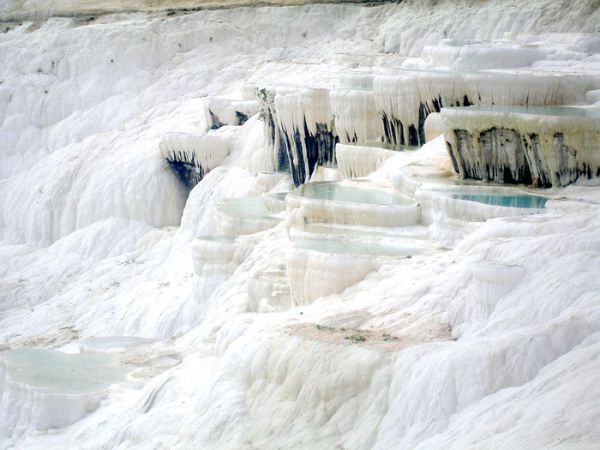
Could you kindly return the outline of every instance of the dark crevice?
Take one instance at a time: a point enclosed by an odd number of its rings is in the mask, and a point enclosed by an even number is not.
[[[240,126],[247,122],[247,121],[249,118],[249,116],[239,111],[235,111],[237,125],[241,125]]]
[[[202,179],[204,175],[204,170],[193,162],[185,162],[174,160],[166,160],[169,166],[178,176],[178,177],[185,187],[190,190],[194,188]]]

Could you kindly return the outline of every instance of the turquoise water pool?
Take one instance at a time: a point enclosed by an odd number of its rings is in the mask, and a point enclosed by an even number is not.
[[[304,225],[303,231],[310,233],[317,234],[340,236],[355,236],[363,238],[386,238],[415,239],[422,240],[428,238],[426,226],[417,226],[402,228],[383,228],[359,226],[360,227],[348,227],[315,223],[317,224],[312,224]]]
[[[297,189],[296,194],[306,198],[338,201],[354,203],[384,205],[413,205],[415,202],[403,196],[390,192],[376,190],[376,189],[357,187],[345,185],[335,182],[312,182],[304,185]]]
[[[294,242],[295,247],[300,249],[311,250],[326,253],[352,255],[375,255],[396,257],[412,255],[423,252],[420,249],[391,244],[333,239],[301,239]]]
[[[270,212],[272,214],[278,214],[286,210],[286,206],[285,199],[286,199],[288,192],[278,192],[276,193],[264,194],[262,198],[265,206]]]
[[[218,208],[224,213],[231,216],[238,217],[258,218],[276,221],[282,220],[273,215],[273,213],[266,207],[264,200],[260,197],[241,197],[237,198],[233,198],[227,199],[218,204]]]
[[[111,385],[125,380],[128,370],[119,363],[118,355],[102,353],[91,353],[69,354],[55,350],[39,349],[24,349],[1,352],[0,357],[8,372],[10,379],[34,387],[43,392],[56,394],[77,395],[90,394],[102,392]]]
[[[486,204],[495,206],[521,208],[527,209],[530,208],[544,208],[546,204],[547,200],[545,197],[535,195],[525,194],[495,193],[471,193],[462,192],[458,193],[451,193],[447,194],[453,199],[462,200]]]
[[[285,200],[287,196],[288,192],[276,192],[278,193],[274,193],[266,194],[266,197],[271,198],[274,200],[279,201],[285,201]]]

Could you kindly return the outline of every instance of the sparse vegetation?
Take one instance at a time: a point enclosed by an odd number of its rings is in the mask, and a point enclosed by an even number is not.
[[[355,343],[364,342],[368,341],[367,340],[367,338],[365,336],[356,334],[357,335],[354,335],[346,336],[345,339],[351,341]]]

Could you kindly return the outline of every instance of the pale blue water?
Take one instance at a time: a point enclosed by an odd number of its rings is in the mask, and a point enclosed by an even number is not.
[[[197,239],[199,240],[215,242],[230,242],[235,241],[236,237],[235,236],[219,235],[205,235],[201,236],[198,236]]]
[[[469,193],[462,192],[458,193],[449,193],[450,197],[454,199],[463,200],[487,204],[490,205],[506,207],[527,208],[544,208],[547,201],[545,197],[535,195],[523,194],[495,193]]]
[[[403,196],[389,192],[366,188],[343,185],[336,182],[314,182],[303,185],[296,190],[297,194],[303,197],[315,199],[320,199],[356,203],[384,205],[410,205],[415,203],[413,201]]]
[[[44,392],[51,393],[77,395],[96,393],[104,391],[111,385],[125,380],[128,370],[119,363],[118,356],[113,354],[95,353],[67,354],[56,350],[38,349],[23,349],[1,352],[0,357],[6,366],[10,378],[18,382],[35,387]]]
[[[344,227],[321,224],[309,224],[304,226],[303,230],[307,232],[317,234],[332,235],[376,237],[389,238],[416,239],[422,240],[428,238],[426,228],[422,226],[389,229],[385,228],[357,227]]]
[[[275,193],[267,194],[267,197],[270,197],[278,201],[285,201],[285,200],[287,196],[288,192],[279,192]]]
[[[237,198],[233,198],[227,199],[218,204],[218,208],[226,214],[237,217],[243,217],[267,219],[277,221],[282,219],[274,217],[272,212],[267,208],[262,198],[258,197],[241,197]]]
[[[414,255],[422,252],[422,250],[390,244],[375,243],[369,242],[326,239],[302,239],[294,242],[296,248],[316,251],[324,253],[358,255],[402,256]]]
[[[279,192],[277,193],[264,194],[262,198],[265,206],[270,212],[272,214],[277,214],[281,213],[286,210],[286,204],[285,200],[287,196],[288,192]]]
[[[348,73],[337,77],[333,84],[334,88],[343,89],[354,90],[358,90],[373,91],[373,75],[365,74],[357,74]]]

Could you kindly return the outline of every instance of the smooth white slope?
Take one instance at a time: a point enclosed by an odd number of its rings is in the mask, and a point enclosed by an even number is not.
[[[144,436],[151,436],[156,445],[213,448],[255,446],[260,448],[301,447],[328,448],[340,444],[348,448],[442,448],[451,443],[457,448],[485,443],[494,448],[551,447],[569,443],[592,449],[597,436],[594,364],[598,350],[600,315],[596,299],[600,286],[590,271],[600,263],[600,249],[594,234],[600,220],[597,206],[558,204],[560,210],[537,217],[495,221],[485,225],[456,250],[434,256],[417,256],[401,265],[384,267],[354,288],[309,306],[274,315],[243,315],[221,328],[217,335],[218,366],[210,382],[201,383],[193,378],[198,366],[183,364],[161,390],[166,394],[186,379],[197,400],[166,415],[180,402],[169,396],[156,400],[153,414],[141,416],[137,407],[126,407],[113,419],[103,424],[105,434],[98,436],[93,416],[68,429],[68,434],[45,442],[57,442],[77,436],[97,445],[145,448]],[[499,297],[491,311],[478,308],[482,293],[474,289],[472,268],[498,261],[522,265],[527,275],[507,293]],[[448,322],[460,339],[409,347],[399,353],[389,352],[386,342],[376,338],[366,344],[352,344],[326,330],[318,331],[315,322],[338,328],[377,330],[417,340]],[[270,253],[258,249],[213,300],[215,312],[236,298],[241,300],[243,281],[257,264],[269,265]],[[180,344],[199,334],[211,333],[216,315]],[[272,233],[264,244],[274,249],[279,245]],[[293,328],[308,322],[303,332]]]

